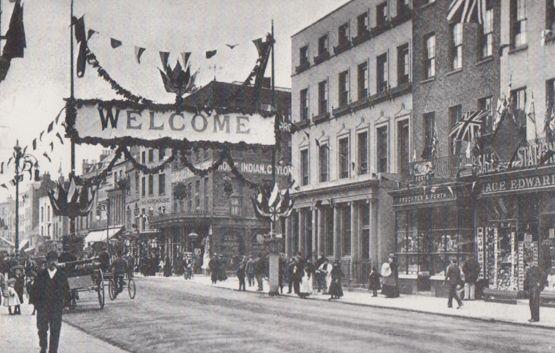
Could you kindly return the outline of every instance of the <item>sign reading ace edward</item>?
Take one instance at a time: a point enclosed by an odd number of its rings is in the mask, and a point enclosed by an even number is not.
[[[136,142],[169,139],[179,141],[186,139],[191,142],[207,141],[221,143],[230,143],[234,144],[243,142],[248,144],[271,145],[275,144],[274,127],[274,116],[266,117],[259,113],[246,113],[232,112],[218,113],[215,109],[210,112],[185,110],[178,112],[166,105],[154,105],[149,107],[132,103],[115,101],[119,104],[99,101],[78,101],[76,105],[76,115],[73,124],[75,142],[113,144],[122,139],[131,139]]]

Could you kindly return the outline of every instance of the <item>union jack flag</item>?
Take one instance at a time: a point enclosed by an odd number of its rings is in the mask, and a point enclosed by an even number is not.
[[[447,19],[449,22],[462,23],[476,22],[480,24],[484,24],[484,18],[487,8],[486,6],[487,0],[452,0],[449,6],[448,14]]]
[[[454,150],[456,150],[457,142],[460,141],[466,141],[470,143],[475,142],[477,136],[481,129],[484,119],[488,116],[489,112],[484,110],[475,112],[473,111],[466,113],[460,121],[455,124],[449,135],[452,139],[453,137]]]

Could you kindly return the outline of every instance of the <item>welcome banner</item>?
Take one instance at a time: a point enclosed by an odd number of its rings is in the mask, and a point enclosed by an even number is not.
[[[77,143],[87,143],[107,145],[119,144],[123,142],[130,144],[140,144],[164,140],[219,143],[271,145],[275,144],[274,126],[275,116],[266,116],[260,112],[248,113],[215,109],[211,110],[191,111],[194,109],[188,109],[184,111],[176,111],[175,106],[167,105],[143,105],[122,101],[76,101],[73,110],[74,116],[69,115],[66,119],[70,137]]]

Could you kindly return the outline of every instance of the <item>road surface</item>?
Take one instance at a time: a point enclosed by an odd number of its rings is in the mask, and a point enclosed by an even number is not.
[[[131,301],[125,291],[113,302],[108,301],[103,311],[98,310],[93,295],[84,293],[77,312],[64,315],[64,320],[90,334],[131,352],[186,352],[190,353],[255,352],[301,352],[305,353],[340,352],[480,352],[519,352],[555,352],[555,335],[553,330],[542,329],[393,310],[364,307],[327,302],[278,297],[271,298],[262,294],[245,293],[207,286],[177,278],[148,277],[137,279],[137,298]]]

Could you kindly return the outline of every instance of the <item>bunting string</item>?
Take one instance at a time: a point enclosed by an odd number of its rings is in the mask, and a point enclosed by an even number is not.
[[[153,101],[151,100],[135,94],[124,88],[116,81],[112,78],[110,74],[104,69],[98,60],[95,54],[88,48],[86,48],[86,55],[87,63],[96,69],[98,75],[103,79],[110,84],[111,88],[118,94],[129,100],[139,104],[153,104]]]
[[[166,169],[166,167],[174,161],[176,157],[176,153],[172,148],[172,154],[160,164],[153,167],[149,167],[144,165],[137,161],[125,146],[122,150],[123,154],[127,161],[131,162],[135,168],[144,174],[155,174],[160,172]]]

